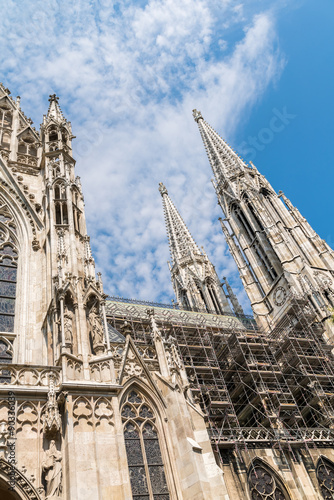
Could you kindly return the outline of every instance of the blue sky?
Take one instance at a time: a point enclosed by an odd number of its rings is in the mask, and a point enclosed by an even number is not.
[[[334,43],[333,22],[334,6],[332,0],[325,0],[316,4],[311,0],[288,2],[284,0],[262,1],[198,0],[96,1],[78,0],[69,3],[64,0],[8,1],[2,5],[0,24],[0,65],[3,83],[11,89],[13,95],[21,95],[22,110],[38,125],[47,109],[49,94],[56,92],[65,115],[71,121],[76,139],[74,143],[77,174],[81,176],[85,197],[87,222],[98,270],[102,271],[106,292],[127,297],[169,302],[173,295],[167,265],[169,254],[158,183],[163,181],[198,244],[205,247],[220,276],[227,275],[248,312],[249,307],[217,221],[220,214],[210,180],[212,176],[198,130],[190,111],[195,107],[201,110],[204,117],[247,160],[252,160],[277,190],[282,189],[324,239],[334,245],[332,199],[333,171],[330,150],[332,128],[333,50]],[[274,117],[283,116],[280,127]]]

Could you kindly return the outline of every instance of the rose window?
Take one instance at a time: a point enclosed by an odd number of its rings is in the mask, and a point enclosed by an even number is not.
[[[288,500],[289,498],[284,488],[279,481],[272,472],[261,465],[257,464],[251,468],[249,475],[249,486],[252,500]]]

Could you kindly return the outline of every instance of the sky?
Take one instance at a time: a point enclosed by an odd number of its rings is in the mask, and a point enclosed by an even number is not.
[[[63,113],[71,123],[76,138],[73,142],[74,155],[77,161],[76,172],[81,178],[85,199],[87,226],[98,271],[102,272],[105,292],[111,295],[168,303],[174,298],[167,262],[170,257],[158,184],[162,180],[199,246],[203,246],[221,278],[228,277],[246,311],[250,313],[250,306],[241,284],[237,270],[223,237],[218,219],[221,214],[211,182],[212,174],[197,126],[192,117],[192,108],[200,109],[205,120],[247,161],[251,160],[272,184],[277,192],[280,188],[322,237],[334,247],[332,191],[334,183],[333,164],[331,155],[334,75],[333,55],[334,37],[333,23],[334,5],[332,0],[257,1],[203,0],[126,0],[121,2],[109,0],[34,0],[2,0],[0,23],[0,79],[11,91],[13,96],[20,95],[22,108],[38,127],[47,111],[49,94],[57,93]],[[274,126],[274,116],[280,116],[281,127]]]

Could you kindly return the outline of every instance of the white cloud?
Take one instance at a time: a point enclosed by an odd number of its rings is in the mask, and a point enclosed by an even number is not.
[[[74,144],[77,161],[77,174],[81,176],[85,195],[88,227],[98,268],[103,271],[105,290],[113,294],[146,299],[170,300],[173,296],[166,261],[169,257],[160,196],[157,189],[159,181],[163,181],[199,245],[203,245],[221,275],[227,275],[241,292],[234,264],[228,253],[217,219],[220,214],[210,179],[212,175],[191,110],[195,107],[201,110],[205,118],[227,138],[231,138],[245,112],[261,95],[282,70],[282,58],[276,48],[274,19],[271,12],[255,11],[230,1],[178,0],[152,0],[145,2],[78,1],[71,3],[60,0],[7,2],[0,20],[0,61],[6,84],[21,93],[23,109],[38,122],[46,111],[47,95],[56,91],[61,97],[60,103],[78,138]],[[230,31],[241,33],[236,42],[230,35]],[[243,293],[240,299],[246,304]]]

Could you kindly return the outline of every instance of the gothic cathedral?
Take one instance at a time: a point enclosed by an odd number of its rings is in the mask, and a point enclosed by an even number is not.
[[[83,194],[72,153],[72,128],[60,109],[57,96],[51,94],[49,107],[38,132],[20,108],[20,98],[14,100],[7,89],[0,83],[0,496],[1,500],[299,500],[334,499],[334,328],[331,311],[334,306],[334,254],[281,191],[277,194],[253,164],[247,165],[204,120],[199,110],[193,111],[215,177],[214,186],[223,214],[220,224],[253,309],[254,316],[246,316],[227,278],[219,278],[205,251],[198,247],[163,183],[159,184],[171,254],[170,271],[176,300],[170,305],[110,297],[104,291],[101,275],[97,275],[86,228]]]

